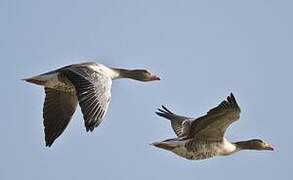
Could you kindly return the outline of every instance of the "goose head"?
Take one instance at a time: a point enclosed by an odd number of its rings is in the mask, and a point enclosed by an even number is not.
[[[160,78],[149,71],[145,69],[136,69],[132,70],[124,69],[112,68],[117,75],[114,79],[125,78],[133,79],[136,80],[145,82],[150,81],[160,80]]]
[[[140,81],[146,82],[147,81],[151,81],[160,80],[160,78],[149,71],[144,69],[138,69],[130,71],[132,79],[134,79]]]
[[[239,149],[256,150],[266,150],[273,151],[274,149],[271,145],[260,139],[253,139],[251,140],[239,142],[235,142],[237,148],[238,147]]]

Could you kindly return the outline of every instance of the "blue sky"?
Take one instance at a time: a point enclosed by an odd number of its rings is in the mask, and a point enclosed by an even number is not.
[[[132,1],[104,0],[96,1],[58,0],[44,1],[30,0],[24,1],[0,0],[0,33],[1,93],[0,160],[0,179],[97,179],[179,179],[231,179],[236,177],[240,180],[257,179],[275,180],[292,178],[291,152],[293,147],[291,142],[293,125],[291,116],[293,96],[292,73],[293,24],[292,1],[248,0],[249,1],[217,0],[194,1],[164,0]],[[86,133],[80,109],[77,110],[69,126],[51,148],[45,148],[42,120],[43,89],[20,81],[20,79],[45,72],[66,65],[86,61],[94,61],[110,66],[128,68],[146,68],[157,74],[163,79],[159,82],[144,83],[126,80],[118,80],[113,83],[112,100],[106,117],[101,125],[92,133]],[[274,145],[276,150],[272,152],[245,151],[228,157],[218,157],[203,161],[189,161],[149,145],[153,141],[175,137],[168,122],[156,116],[154,112],[157,107],[163,104],[178,113],[191,116],[199,116],[222,101],[230,92],[234,93],[242,110],[241,119],[229,128],[226,135],[229,140],[233,141],[260,138]]]

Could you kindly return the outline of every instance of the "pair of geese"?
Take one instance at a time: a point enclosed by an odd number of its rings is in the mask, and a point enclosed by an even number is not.
[[[46,146],[50,147],[53,143],[64,131],[71,119],[76,109],[78,102],[82,112],[87,131],[92,131],[100,124],[106,113],[111,97],[111,88],[112,80],[123,78],[128,78],[145,82],[159,80],[161,79],[147,70],[140,69],[132,70],[113,68],[92,62],[87,63],[74,64],[30,78],[24,79],[25,81],[39,85],[44,86],[46,95],[43,110],[44,126]],[[222,102],[218,106],[208,111],[207,115],[197,118],[185,117],[173,113],[164,106],[157,111],[156,114],[169,120],[174,131],[177,137],[159,142],[154,142],[152,145],[172,152],[187,159],[194,160],[206,159],[211,157],[229,155],[242,150],[273,150],[273,147],[262,140],[256,139],[231,143],[224,136],[226,129],[240,117],[240,109],[232,93]]]

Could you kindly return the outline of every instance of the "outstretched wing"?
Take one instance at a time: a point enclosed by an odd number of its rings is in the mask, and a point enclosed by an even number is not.
[[[87,66],[72,66],[62,71],[74,86],[76,90],[76,95],[78,98],[79,104],[81,108],[85,122],[85,126],[87,131],[93,131],[95,127],[97,127],[101,122],[107,111],[108,106],[111,98],[111,86],[112,82],[111,78],[104,75],[95,71]]]
[[[43,109],[44,127],[45,134],[46,146],[51,146],[55,140],[55,139],[59,137],[65,129],[70,121],[76,109],[77,103],[77,98],[75,94],[56,90],[54,89],[49,88],[45,88],[45,91],[46,95],[44,104]]]
[[[231,93],[227,98],[227,100],[222,101],[218,106],[208,111],[208,113],[192,122],[189,137],[191,137],[208,140],[213,140],[217,141],[221,140],[224,136],[226,129],[234,122],[239,119],[241,110],[240,109],[233,94]]]
[[[192,121],[192,118],[182,116],[175,114],[168,109],[164,106],[162,106],[161,110],[160,107],[156,113],[156,114],[169,120],[170,120],[171,124],[172,127],[175,133],[178,137],[184,136],[189,129],[191,123],[188,123]]]

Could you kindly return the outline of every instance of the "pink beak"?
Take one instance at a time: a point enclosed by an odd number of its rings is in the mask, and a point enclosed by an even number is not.
[[[158,76],[154,75],[153,74],[150,78],[150,80],[160,80],[160,78]]]
[[[266,150],[274,151],[274,149],[272,145],[268,145],[266,148]]]

